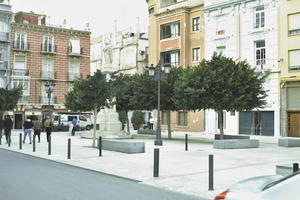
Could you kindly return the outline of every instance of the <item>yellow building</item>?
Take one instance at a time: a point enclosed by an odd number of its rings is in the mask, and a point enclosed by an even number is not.
[[[280,54],[278,62],[280,63],[281,73],[281,135],[283,136],[300,137],[300,0],[281,0],[280,4],[279,31],[279,54]]]
[[[171,67],[176,67],[180,66],[185,67],[198,64],[203,57],[204,53],[204,24],[202,8],[203,8],[203,0],[146,0],[148,4],[149,14],[149,59],[148,65],[154,64],[155,65],[160,62],[164,65],[171,65]],[[204,111],[194,112],[179,111],[171,113],[171,129],[178,131],[204,131]],[[161,122],[163,130],[167,128],[167,112],[162,112]]]

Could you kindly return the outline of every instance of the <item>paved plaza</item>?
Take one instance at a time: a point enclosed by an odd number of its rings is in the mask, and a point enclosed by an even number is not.
[[[131,140],[145,142],[145,153],[133,154],[129,154],[103,150],[103,156],[99,158],[98,149],[92,147],[92,140],[88,139],[82,139],[79,132],[74,136],[70,137],[67,132],[54,132],[52,135],[52,155],[48,155],[47,143],[45,133],[42,133],[41,143],[36,143],[36,153],[28,141],[23,146],[22,150],[19,150],[19,133],[22,131],[13,131],[11,148],[6,144],[3,136],[1,148],[63,163],[109,174],[139,181],[141,184],[145,184],[178,192],[203,197],[210,199],[237,181],[254,176],[276,174],[276,164],[291,164],[295,162],[300,162],[300,148],[292,148],[278,147],[277,142],[278,138],[268,137],[259,137],[251,136],[251,138],[259,139],[260,143],[260,148],[250,149],[220,150],[212,148],[213,135],[202,133],[189,133],[189,150],[185,151],[184,133],[180,132],[173,133],[173,140],[166,140],[167,133],[163,131],[163,146],[160,147],[154,146],[154,136],[133,134],[134,138]],[[214,154],[214,191],[208,191],[208,155]],[[160,169],[158,178],[153,177],[153,157],[154,148],[160,148]],[[72,138],[72,148],[71,159],[67,159],[67,146],[68,138]]]

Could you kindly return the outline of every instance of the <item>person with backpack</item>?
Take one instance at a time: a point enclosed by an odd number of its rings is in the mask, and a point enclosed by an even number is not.
[[[25,119],[27,120],[23,123],[24,131],[24,137],[23,142],[24,144],[27,136],[28,134],[30,145],[32,142],[32,134],[33,124],[31,120],[29,119]]]
[[[42,126],[43,126],[41,121],[36,118],[37,119],[33,122],[34,132],[34,137],[36,137],[37,135],[38,139],[39,144],[40,142],[40,134],[42,130]]]
[[[49,143],[51,135],[52,128],[52,124],[53,125],[51,120],[49,116],[47,116],[45,121],[44,123],[44,127],[46,132],[47,138],[47,142]]]

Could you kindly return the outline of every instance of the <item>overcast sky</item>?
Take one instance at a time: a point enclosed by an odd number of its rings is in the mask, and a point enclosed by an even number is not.
[[[117,30],[123,30],[131,27],[131,31],[136,31],[137,25],[139,20],[141,31],[147,30],[148,22],[147,18],[148,12],[146,0],[10,0],[10,3],[14,12],[21,11],[27,12],[32,11],[39,14],[44,14],[50,17],[50,24],[62,25],[64,19],[67,19],[67,26],[77,29],[83,29],[87,23],[90,23],[90,28],[93,36],[99,35],[111,32],[113,32],[115,27],[115,19]]]

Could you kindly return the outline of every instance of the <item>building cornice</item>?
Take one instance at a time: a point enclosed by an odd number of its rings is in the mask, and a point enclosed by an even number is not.
[[[16,23],[12,23],[12,28],[19,28],[25,30],[32,30],[44,32],[48,32],[55,33],[71,35],[82,36],[90,36],[91,32],[87,31],[76,30],[61,28],[47,26],[41,25],[24,24]]]
[[[208,6],[204,6],[203,11],[206,12],[210,11],[217,10],[221,7],[223,8],[224,7],[229,7],[233,5],[244,4],[249,3],[247,2],[257,1],[255,0],[229,0],[227,1],[215,4]]]

